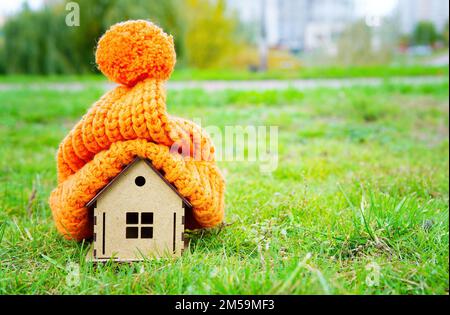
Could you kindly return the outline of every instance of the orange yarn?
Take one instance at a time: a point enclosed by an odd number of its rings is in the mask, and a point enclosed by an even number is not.
[[[95,59],[100,69],[108,78],[123,85],[117,87],[100,98],[60,144],[57,156],[58,178],[58,185],[51,193],[49,202],[58,231],[67,238],[81,240],[92,236],[92,224],[85,205],[128,164],[137,156],[149,159],[193,206],[193,225],[186,228],[211,227],[221,222],[224,214],[224,180],[214,161],[214,147],[209,137],[200,127],[189,121],[167,115],[166,109],[166,97],[163,85],[165,80],[169,78],[175,63],[175,55],[172,37],[167,35],[159,28],[150,22],[140,20],[120,23],[110,28],[99,41]],[[189,148],[189,152],[172,152],[171,148]]]
[[[96,61],[100,69],[108,78],[120,84],[131,85],[146,78],[151,78],[161,80],[167,80],[173,70],[176,60],[173,38],[165,33],[158,27],[151,23],[146,21],[141,20],[139,21],[130,21],[114,25],[103,35],[98,44],[96,55]]]

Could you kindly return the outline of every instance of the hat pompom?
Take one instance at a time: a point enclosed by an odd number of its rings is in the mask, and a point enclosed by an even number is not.
[[[167,80],[172,72],[176,61],[176,55],[172,36],[167,35],[161,28],[150,22],[143,20],[136,20],[119,23],[112,26],[99,40],[96,52],[96,63],[104,75],[114,82],[128,86],[133,86],[138,82],[145,79],[150,78],[161,80]]]

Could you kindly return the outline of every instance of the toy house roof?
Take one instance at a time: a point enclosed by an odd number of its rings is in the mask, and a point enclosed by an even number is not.
[[[111,186],[114,184],[117,179],[121,176],[130,168],[136,163],[141,160],[143,160],[161,179],[180,197],[185,205],[189,208],[193,208],[192,207],[191,203],[183,196],[179,193],[175,186],[172,185],[153,165],[150,160],[139,157],[137,157],[129,164],[117,175],[104,187],[86,204],[86,208],[91,208],[102,194]]]

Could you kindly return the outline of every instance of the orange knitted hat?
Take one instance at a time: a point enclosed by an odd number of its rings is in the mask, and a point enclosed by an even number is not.
[[[103,35],[98,44],[96,55],[96,61],[103,74],[120,85],[100,98],[70,132],[59,146],[57,157],[58,186],[51,193],[49,202],[58,231],[69,239],[81,240],[92,236],[92,222],[85,205],[127,165],[137,156],[151,160],[155,168],[159,170],[193,206],[192,212],[193,222],[186,222],[188,228],[211,227],[221,222],[224,214],[224,180],[214,161],[214,147],[209,137],[200,127],[189,121],[168,115],[166,111],[166,97],[163,84],[170,76],[176,61],[173,39],[152,23],[142,20],[122,22],[113,26]],[[190,148],[181,151],[172,148]]]

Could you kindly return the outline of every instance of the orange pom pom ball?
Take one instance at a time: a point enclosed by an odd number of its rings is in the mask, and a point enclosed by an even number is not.
[[[167,80],[175,67],[176,55],[172,36],[167,35],[161,28],[150,22],[142,20],[124,22],[113,25],[101,38],[98,43],[96,54],[96,63],[104,75],[114,82],[128,86],[133,86],[138,82],[145,79],[150,78],[161,80]]]

